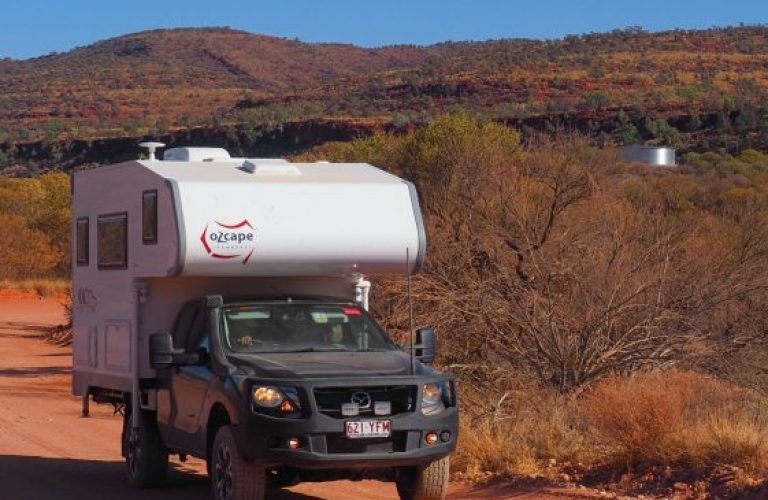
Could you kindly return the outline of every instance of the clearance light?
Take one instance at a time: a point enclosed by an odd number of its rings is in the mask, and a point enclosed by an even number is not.
[[[431,445],[429,446],[436,444],[438,440],[438,434],[433,431],[429,431],[425,436],[425,440],[426,444]]]
[[[350,307],[346,307],[342,308],[343,315],[344,314],[348,316],[362,316],[362,312],[358,308]]]

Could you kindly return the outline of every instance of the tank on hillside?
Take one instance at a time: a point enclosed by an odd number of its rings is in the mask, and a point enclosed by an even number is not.
[[[666,147],[639,145],[630,145],[621,147],[622,156],[625,161],[641,163],[657,166],[676,166],[676,150],[670,147]]]

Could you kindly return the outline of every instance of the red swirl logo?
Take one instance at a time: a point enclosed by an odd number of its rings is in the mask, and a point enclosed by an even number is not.
[[[219,259],[232,259],[243,258],[242,263],[246,265],[255,250],[256,232],[254,228],[246,218],[237,224],[226,224],[216,221],[209,222],[205,227],[201,235],[200,239],[206,251],[211,257]]]

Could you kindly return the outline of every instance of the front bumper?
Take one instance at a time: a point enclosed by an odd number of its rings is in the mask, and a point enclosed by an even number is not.
[[[344,436],[345,422],[349,420],[369,420],[364,417],[334,418],[319,411],[313,397],[309,397],[309,416],[301,419],[278,418],[252,412],[250,408],[243,408],[236,430],[240,451],[246,459],[269,465],[277,465],[309,469],[365,469],[423,465],[443,457],[454,451],[458,437],[458,406],[449,407],[438,415],[428,416],[423,415],[417,403],[415,410],[375,419],[391,420],[391,438],[367,438],[349,439]],[[313,388],[333,385],[358,388],[381,385],[382,380],[325,380],[299,384],[309,395],[313,394]],[[397,380],[398,384],[418,385],[419,389],[417,401],[421,398],[420,389],[422,384],[435,380],[431,377],[418,377],[405,380]],[[440,439],[432,446],[425,442],[425,434],[433,430],[444,437],[451,436],[445,441]],[[301,444],[299,449],[289,449],[286,442],[293,437],[298,438]],[[258,381],[276,385],[298,385],[293,381]]]

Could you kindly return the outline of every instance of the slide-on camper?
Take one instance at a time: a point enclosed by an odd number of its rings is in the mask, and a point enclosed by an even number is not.
[[[416,273],[424,258],[426,242],[416,191],[410,183],[367,164],[291,163],[283,160],[233,158],[222,148],[177,148],[166,151],[162,161],[155,158],[156,143],[148,143],[149,158],[74,173],[73,254],[74,393],[84,397],[84,413],[90,400],[125,409],[122,445],[129,481],[140,488],[161,485],[166,475],[170,453],[207,459],[213,495],[217,499],[261,499],[266,489],[306,481],[375,477],[394,480],[402,499],[443,498],[448,483],[448,455],[455,449],[459,422],[454,378],[429,366],[435,354],[435,333],[427,327],[416,331],[415,343],[397,346],[367,310],[371,275]]]

